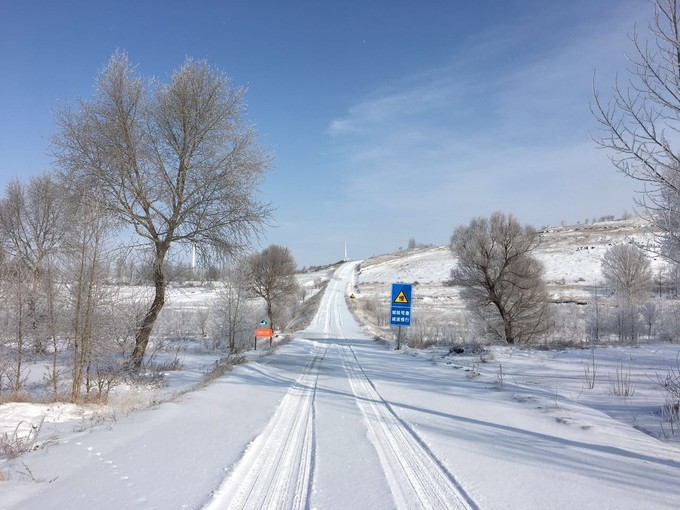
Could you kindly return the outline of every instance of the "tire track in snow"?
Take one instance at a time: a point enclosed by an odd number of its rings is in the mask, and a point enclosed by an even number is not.
[[[383,399],[361,367],[351,346],[337,345],[341,349],[344,368],[349,378],[350,384],[369,431],[369,436],[376,449],[398,508],[460,509],[477,510],[477,505],[419,437],[394,411],[388,403]]]
[[[316,333],[326,338],[336,338],[337,332],[342,330],[342,324],[340,316],[337,312],[338,306],[338,300],[344,301],[344,290],[347,285],[344,278],[340,275],[342,270],[347,271],[347,269],[341,268],[333,276],[321,300],[318,310],[307,329],[310,334]],[[348,266],[351,270],[354,266]]]
[[[218,490],[209,504],[204,508],[208,510],[233,509],[302,509],[308,506],[315,449],[314,404],[319,368],[328,348],[315,343],[309,360],[302,374],[285,395],[275,414],[261,435],[254,440],[229,477]]]

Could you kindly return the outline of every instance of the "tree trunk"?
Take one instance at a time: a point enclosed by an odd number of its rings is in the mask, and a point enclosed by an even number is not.
[[[87,283],[87,278],[92,276],[87,274],[88,270],[87,265],[89,238],[86,236],[80,240],[77,280],[75,290],[75,296],[73,326],[73,334],[74,338],[73,345],[73,359],[71,401],[75,403],[80,402],[82,395],[82,390],[83,376],[87,350],[89,347],[89,338],[90,334],[87,323],[88,305],[85,301],[85,287]]]
[[[17,354],[17,359],[13,390],[18,393],[21,389],[22,383],[22,379],[21,377],[22,371],[24,340],[23,332],[24,328],[24,310],[23,293],[20,286],[19,289],[18,317]],[[19,282],[18,285],[21,286],[23,282]]]
[[[514,344],[515,342],[511,321],[504,317],[504,319],[503,317],[506,340],[506,344]]]
[[[506,343],[509,344],[515,344],[512,320],[508,316],[504,307],[500,299],[496,298],[497,299],[491,300],[496,307],[503,323]]]
[[[135,345],[130,363],[131,367],[136,370],[141,368],[146,350],[153,327],[158,316],[161,310],[164,305],[167,282],[164,276],[163,268],[165,255],[168,247],[164,246],[157,246],[153,264],[153,277],[155,288],[155,294],[154,299],[142,322],[135,339]]]
[[[51,339],[53,350],[50,380],[52,388],[54,401],[58,401],[58,381],[59,377],[58,364],[59,358],[58,354],[59,348],[58,339],[57,324],[54,301],[55,297],[55,290],[52,271],[50,262],[48,263],[46,297],[47,295],[47,309],[49,325],[49,334]]]

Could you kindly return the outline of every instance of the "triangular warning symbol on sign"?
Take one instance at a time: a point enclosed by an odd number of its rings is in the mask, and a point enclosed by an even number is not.
[[[407,304],[409,302],[403,290],[401,290],[394,300],[394,303]]]

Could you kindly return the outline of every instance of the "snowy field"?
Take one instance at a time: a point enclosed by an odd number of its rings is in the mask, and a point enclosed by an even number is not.
[[[437,247],[364,260],[358,273],[350,262],[333,277],[311,325],[273,353],[248,351],[249,361],[204,386],[205,373],[218,357],[198,348],[181,350],[183,370],[167,373],[167,385],[159,389],[120,388],[109,406],[78,407],[67,404],[7,404],[0,406],[0,435],[26,437],[39,427],[32,452],[0,463],[0,509],[240,508],[402,508],[536,508],[677,508],[680,497],[680,441],[660,415],[664,397],[655,380],[677,362],[680,345],[662,344],[548,351],[500,346],[456,356],[443,347],[397,352],[371,340],[370,331],[355,324],[344,299],[352,292],[360,299],[387,299],[391,281],[416,282],[413,314],[434,308],[437,315],[460,309],[452,289],[442,286],[454,262],[447,247]],[[547,235],[541,251],[553,292],[583,298],[598,280],[599,259],[611,242],[624,242],[641,231],[628,223],[610,232],[563,229]],[[201,308],[211,297],[210,289],[184,290],[174,302],[180,309]],[[318,275],[306,275],[310,289]]]

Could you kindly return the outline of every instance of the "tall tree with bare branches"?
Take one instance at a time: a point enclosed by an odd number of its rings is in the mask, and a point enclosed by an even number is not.
[[[266,310],[270,323],[271,328],[274,329],[278,318],[276,312],[282,309],[284,304],[297,298],[296,294],[299,287],[295,277],[296,263],[289,249],[279,245],[273,244],[258,253],[252,254],[248,261],[248,275],[249,287],[252,292],[265,300]]]
[[[461,295],[468,309],[481,319],[491,335],[510,344],[525,342],[548,331],[552,325],[547,293],[543,277],[544,267],[531,253],[539,244],[538,233],[531,227],[522,225],[512,216],[497,211],[488,218],[483,217],[472,219],[469,225],[456,228],[451,238],[450,247],[458,263],[451,273],[452,284],[461,287]]]
[[[613,290],[629,300],[641,300],[647,296],[652,285],[653,273],[651,269],[651,263],[645,252],[634,244],[620,244],[609,248],[605,253],[601,263],[601,270],[605,281]]]
[[[616,320],[620,340],[636,340],[639,335],[639,328],[640,305],[648,298],[652,283],[653,274],[650,261],[646,253],[640,248],[633,244],[619,244],[610,248],[605,252],[601,264],[601,270],[605,283],[615,292],[617,301]]]
[[[649,0],[654,9],[654,18],[648,28],[648,37],[644,37],[636,28],[631,37],[632,51],[627,55],[630,62],[627,81],[615,82],[607,98],[595,87],[592,110],[600,129],[593,135],[596,142],[611,153],[611,159],[616,168],[625,175],[642,182],[641,197],[637,203],[661,233],[661,254],[673,262],[680,263],[680,152],[674,148],[680,128],[680,16],[678,0]]]
[[[54,138],[56,160],[61,169],[76,182],[89,184],[109,210],[130,226],[153,253],[154,298],[137,332],[131,363],[136,369],[141,366],[153,326],[165,302],[166,285],[165,262],[171,247],[195,244],[204,260],[231,255],[245,247],[269,216],[269,207],[256,198],[257,189],[270,160],[256,142],[254,129],[243,120],[245,89],[233,87],[225,75],[205,62],[188,59],[171,77],[168,84],[141,78],[124,53],[116,52],[97,78],[94,97],[90,100],[80,100],[78,108],[64,108],[57,113],[58,131]]]

